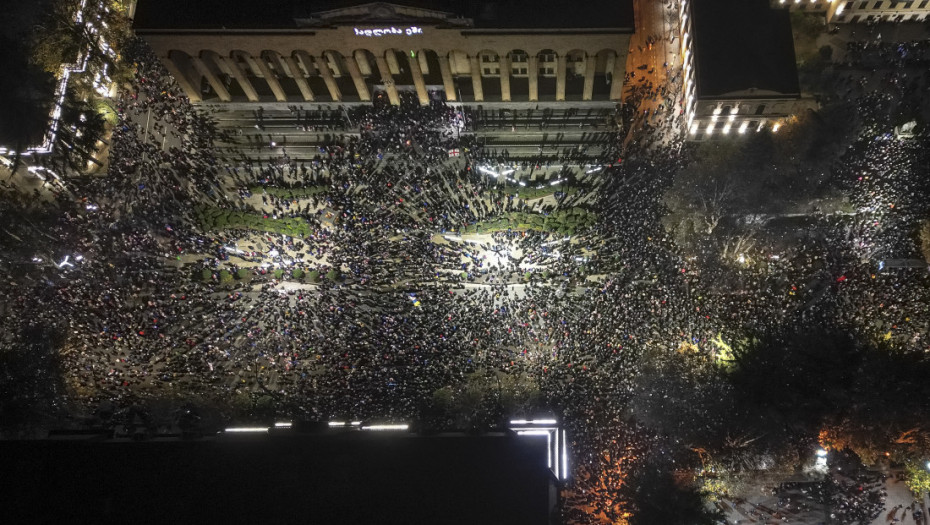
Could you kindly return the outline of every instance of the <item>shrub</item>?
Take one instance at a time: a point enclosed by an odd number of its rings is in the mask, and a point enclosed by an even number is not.
[[[221,284],[222,283],[226,283],[233,280],[233,277],[231,273],[227,270],[223,269],[222,271],[221,269],[219,276]]]
[[[925,260],[930,264],[930,220],[927,220],[922,223],[919,233],[921,252]]]
[[[292,271],[292,277],[295,279],[301,279],[305,274],[304,270],[300,269],[301,268],[297,268]]]
[[[211,280],[213,273],[211,272],[213,271],[208,268],[203,268],[200,273],[200,276],[203,281],[207,281]]]
[[[327,272],[326,277],[329,281],[335,281],[339,278],[339,274],[338,273],[335,269],[332,269]]]
[[[309,272],[308,278],[311,283],[318,283],[320,280],[320,272],[316,270],[312,270],[314,271]]]
[[[284,271],[285,270],[279,269],[275,269],[273,273],[275,279],[280,279],[283,277]]]
[[[244,268],[241,268],[237,270],[237,275],[236,273],[237,278],[241,280],[247,278],[249,274],[248,270]]]

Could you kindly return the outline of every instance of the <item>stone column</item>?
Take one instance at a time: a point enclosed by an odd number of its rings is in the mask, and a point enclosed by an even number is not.
[[[588,101],[593,99],[593,89],[595,72],[597,60],[597,56],[587,55],[585,62],[584,84],[583,91],[583,100]]]
[[[475,102],[480,102],[484,100],[479,61],[477,56],[470,56],[469,59]]]
[[[302,71],[292,56],[284,56],[283,59],[298,86],[305,101],[313,101],[314,97],[313,93]]]
[[[275,74],[268,65],[264,57],[260,56],[256,58],[254,57],[258,67],[273,93],[277,101],[282,102],[287,101],[287,97],[282,87]]]
[[[356,56],[352,56],[346,58],[347,67],[352,78],[359,97],[361,101],[370,101],[371,97],[364,79],[358,65]]]
[[[623,84],[625,72],[625,60],[621,60],[619,53],[615,59],[614,64],[611,81],[610,98],[612,100],[620,100],[622,97]]]
[[[510,58],[506,56],[500,56],[500,71],[501,97],[502,101],[507,102],[511,100],[510,82],[511,66]]]
[[[557,58],[556,94],[556,100],[561,102],[565,100],[567,57],[563,54],[559,54]]]
[[[375,56],[377,67],[378,67],[382,82],[385,85],[391,104],[397,106],[400,104],[399,97],[395,84],[386,60],[383,55],[377,55]]]
[[[444,89],[446,93],[446,99],[449,101],[456,101],[457,99],[454,82],[453,82],[448,56],[445,54],[441,54],[437,53],[441,73],[443,81]]]
[[[231,97],[225,86],[219,78],[201,58],[197,57],[191,57],[191,62],[194,67],[200,74],[204,75],[219,97],[221,101],[227,102],[231,101]]]
[[[338,102],[342,100],[341,94],[332,72],[328,64],[328,58],[324,55],[314,57],[315,64],[317,69],[320,73],[324,80],[330,93],[332,100]]]
[[[429,105],[429,99],[421,69],[419,63],[418,58],[408,56],[407,60],[409,64],[420,104],[423,106]]]
[[[397,60],[396,52],[394,49],[390,49],[384,53],[387,65],[389,66],[389,70],[388,70],[391,75],[396,74],[400,74],[400,66]]]
[[[425,51],[417,53],[417,59],[419,63],[420,69],[423,74],[430,74],[429,67],[430,67],[427,59],[427,55]]]
[[[538,56],[532,55],[527,57],[528,63],[529,96],[529,101],[538,101]]]
[[[175,60],[170,57],[164,57],[162,61],[169,73],[173,76],[185,93],[191,102],[202,102],[202,96],[199,87],[199,78],[195,81],[190,77],[194,76],[184,72],[187,69],[186,64],[178,64]]]
[[[259,100],[257,92],[245,73],[241,68],[236,60],[228,57],[218,56],[217,59],[223,62],[226,67],[225,67],[239,84],[249,101],[255,102]]]

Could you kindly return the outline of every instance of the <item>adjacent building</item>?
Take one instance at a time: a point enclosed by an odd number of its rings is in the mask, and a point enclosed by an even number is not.
[[[772,4],[792,10],[819,13],[824,13],[828,23],[895,22],[916,21],[926,21],[930,15],[930,0],[780,0],[772,0]]]
[[[788,11],[771,8],[768,0],[682,0],[680,7],[681,30],[680,41],[684,67],[685,91],[688,136],[692,140],[703,140],[760,131],[764,129],[776,131],[798,113],[813,106],[813,101],[803,98],[800,90],[791,28]]]
[[[306,432],[298,430],[272,431],[265,433],[226,433],[203,439],[161,438],[140,439],[108,437],[91,433],[58,433],[42,441],[0,441],[0,467],[9,481],[5,490],[4,518],[7,523],[109,522],[127,518],[127,509],[131,509],[131,521],[144,523],[407,524],[415,523],[541,525],[560,523],[559,482],[546,464],[546,438],[526,439],[513,433],[489,433],[479,436],[448,434],[422,436],[400,432]]]
[[[341,1],[306,2],[287,0],[270,3],[239,0],[201,0],[193,3],[170,0],[139,0],[135,14],[135,31],[149,43],[192,101],[229,102],[368,102],[380,94],[398,105],[400,91],[411,91],[425,105],[432,96],[468,103],[620,101],[630,37],[634,29],[631,0],[593,0],[577,10],[557,0],[472,1],[408,0],[400,4]]]

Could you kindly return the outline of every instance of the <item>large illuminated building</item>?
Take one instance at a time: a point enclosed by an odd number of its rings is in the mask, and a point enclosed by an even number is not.
[[[623,0],[597,0],[574,6],[557,0],[471,1],[401,1],[404,5],[376,2],[280,0],[273,2],[199,0],[195,2],[140,0],[135,13],[135,29],[152,47],[192,101],[224,103],[325,102],[368,102],[380,94],[397,105],[400,91],[415,93],[421,104],[427,104],[431,96],[464,103],[564,102],[613,103],[621,98],[629,40],[633,30],[632,2]]]
[[[692,141],[722,138],[768,129],[776,132],[797,114],[816,105],[811,99],[802,96],[799,84],[789,14],[786,10],[771,8],[768,0],[682,0],[681,5],[681,40],[685,77],[685,94],[688,136]]]
[[[771,0],[773,5],[789,8],[789,10],[824,14],[828,23],[904,22],[926,21],[930,16],[930,0]]]

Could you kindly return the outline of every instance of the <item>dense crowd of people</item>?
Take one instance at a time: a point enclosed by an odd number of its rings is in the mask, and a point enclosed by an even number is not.
[[[857,142],[834,166],[834,175],[847,190],[857,211],[850,216],[823,217],[794,243],[763,245],[755,261],[708,266],[682,253],[661,226],[661,198],[673,177],[689,163],[672,88],[633,81],[631,100],[666,100],[659,115],[624,114],[638,131],[625,147],[618,133],[578,172],[571,157],[553,171],[482,149],[468,129],[469,115],[436,99],[426,107],[405,96],[397,107],[378,97],[372,105],[343,111],[350,125],[311,160],[295,160],[284,152],[273,162],[250,159],[243,150],[219,151],[216,142],[236,143],[237,137],[187,101],[147,48],[137,41],[126,53],[135,62],[135,78],[119,100],[119,122],[111,140],[109,176],[82,182],[76,200],[59,202],[61,213],[45,236],[55,240],[38,278],[20,280],[0,290],[6,345],[29,345],[37,327],[58,333],[66,395],[89,415],[104,404],[127,415],[152,400],[179,397],[219,408],[228,420],[271,405],[276,416],[315,420],[421,420],[440,428],[452,421],[447,412],[430,420],[436,391],[502,373],[527,378],[542,394],[543,405],[558,411],[573,439],[579,464],[597,462],[610,425],[622,419],[622,400],[633,394],[639,357],[646,349],[676,352],[683,344],[716,356],[721,334],[732,341],[797,325],[835,324],[906,350],[927,351],[930,314],[926,269],[897,267],[893,260],[918,258],[912,230],[927,214],[925,134],[910,143],[889,139]],[[205,230],[197,214],[205,208],[306,222],[310,234],[299,237],[252,228]],[[489,428],[501,419],[505,406],[485,400],[467,407],[469,428]],[[554,218],[568,210],[597,217],[592,226],[568,230]],[[874,510],[870,499],[861,510],[839,506],[836,519],[849,524]],[[879,49],[912,62],[923,46]],[[537,170],[545,174],[537,181],[552,192],[525,193],[524,186]],[[315,283],[298,277],[295,271],[334,275]],[[225,283],[218,277],[223,270],[243,277]],[[853,93],[865,105],[875,93]],[[510,409],[536,409],[529,401]]]

